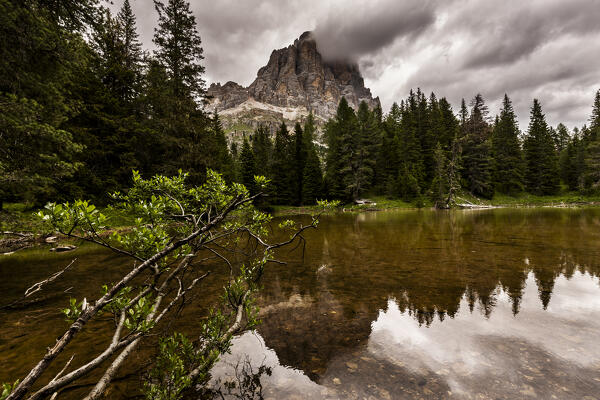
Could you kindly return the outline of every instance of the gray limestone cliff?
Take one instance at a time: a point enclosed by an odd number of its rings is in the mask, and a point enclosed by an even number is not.
[[[218,111],[230,125],[234,123],[254,126],[262,121],[267,122],[274,121],[278,117],[287,121],[302,120],[311,110],[318,119],[327,120],[335,115],[338,103],[343,96],[353,108],[357,109],[360,102],[364,101],[372,108],[380,105],[378,98],[373,98],[369,89],[364,86],[364,81],[356,64],[343,62],[325,62],[318,50],[318,46],[310,32],[305,32],[288,47],[273,51],[266,66],[260,68],[254,81],[249,87],[245,88],[234,82],[223,84],[212,84],[207,91],[211,98],[207,106],[208,111]]]

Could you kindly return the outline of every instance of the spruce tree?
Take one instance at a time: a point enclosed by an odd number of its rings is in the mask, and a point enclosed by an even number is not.
[[[583,151],[583,144],[579,138],[579,134],[577,132],[568,143],[565,149],[561,152],[559,161],[561,178],[564,184],[568,186],[569,190],[577,190],[580,188],[581,168],[578,161]]]
[[[377,156],[375,169],[374,184],[378,193],[382,193],[390,195],[394,195],[394,185],[399,169],[399,141],[401,118],[401,110],[397,103],[393,103],[391,108],[383,123],[381,134],[381,144]]]
[[[255,173],[255,163],[254,156],[251,149],[250,145],[246,137],[244,137],[239,159],[239,169],[240,167],[239,175],[241,179],[241,183],[249,190],[252,195],[255,194],[255,183],[254,179]]]
[[[355,148],[356,133],[357,125],[355,112],[348,104],[343,96],[338,106],[336,116],[326,124],[325,131],[325,138],[327,146],[325,183],[328,194],[331,198],[348,200],[352,197],[347,185],[351,179],[352,173],[352,161],[355,156],[353,152]]]
[[[293,181],[294,177],[293,162],[293,142],[286,125],[283,122],[276,133],[273,153],[271,165],[271,171],[272,185],[274,193],[272,197],[275,204],[291,204],[295,195]]]
[[[554,143],[547,125],[545,119],[541,106],[538,100],[534,99],[528,131],[524,143],[526,166],[526,178],[527,190],[535,194],[542,195],[555,194],[559,188],[559,175],[556,151],[555,152]]]
[[[556,149],[559,154],[566,148],[570,138],[569,132],[567,128],[563,123],[559,123],[555,129],[553,129],[553,138],[554,144]]]
[[[516,117],[513,110],[512,103],[505,93],[503,101],[503,105],[498,122],[494,127],[492,135],[492,153],[494,161],[494,169],[493,176],[495,188],[500,192],[510,194],[516,194],[524,190],[523,164],[523,160],[519,138],[519,130]]]
[[[380,124],[374,113],[370,111],[366,103],[362,101],[359,106],[356,122],[356,128],[348,142],[350,154],[348,158],[349,165],[344,168],[350,168],[345,178],[345,183],[350,196],[354,199],[359,198],[363,193],[369,189],[372,183],[376,157],[376,153],[378,149],[378,140],[380,137],[380,132],[379,128]]]
[[[304,172],[307,156],[306,147],[303,130],[299,122],[296,122],[294,130],[294,145],[293,170],[292,172],[293,176],[294,196],[293,203],[299,206],[302,202]]]
[[[201,63],[203,56],[202,42],[197,30],[196,21],[188,2],[184,0],[169,0],[166,4],[158,0],[154,2],[158,14],[158,26],[155,30],[153,40],[156,46],[154,57],[166,74],[167,78],[159,92],[165,96],[160,101],[164,117],[154,121],[154,127],[161,135],[163,158],[162,173],[173,174],[180,168],[188,172],[188,181],[192,184],[200,184],[204,181],[206,168],[210,157],[208,153],[210,136],[209,128],[210,120],[203,112],[203,100],[206,92],[203,78],[204,68]]]
[[[228,147],[227,141],[220,118],[217,112],[215,110],[210,122],[210,153],[212,156],[211,164],[207,165],[212,169],[222,173],[227,182],[232,182],[235,178],[234,165],[233,160]]]
[[[583,184],[586,189],[596,191],[600,190],[600,89],[596,93],[590,122],[589,133],[585,153]]]
[[[323,181],[321,163],[314,142],[314,136],[316,132],[313,113],[311,112],[307,118],[304,127],[304,146],[306,157],[306,161],[303,172],[302,204],[310,205],[315,204],[317,199],[321,198],[322,194]]]
[[[494,189],[492,179],[492,163],[490,138],[491,134],[491,128],[487,121],[488,115],[488,109],[481,94],[477,94],[471,103],[471,109],[470,116],[466,120],[464,126],[464,135],[462,149],[462,154],[464,186],[474,195],[489,198],[493,197]]]
[[[448,190],[447,169],[447,161],[446,154],[442,148],[441,144],[438,141],[434,154],[434,163],[433,178],[431,186],[431,198],[436,208],[442,209],[447,208],[446,202],[446,198]]]
[[[174,98],[182,101],[203,98],[206,92],[205,83],[202,77],[205,70],[200,62],[204,58],[201,38],[197,30],[196,21],[188,2],[184,0],[168,0],[167,5],[161,1],[155,0],[154,4],[158,15],[158,26],[155,30],[153,41],[157,47],[155,54],[156,59],[164,66],[169,75],[169,79]]]
[[[96,1],[35,2],[13,1],[3,0],[0,4],[0,201],[0,209],[5,201],[26,201],[42,204],[50,199],[58,200],[71,191],[65,183],[81,166],[76,157],[83,150],[73,132],[63,123],[79,113],[80,101],[72,95],[71,89],[79,84],[79,79],[86,70],[89,60],[89,52],[81,33],[91,30],[91,25],[98,19],[99,11]]]
[[[270,175],[270,167],[273,149],[273,144],[269,135],[269,132],[266,126],[260,125],[256,130],[252,137],[251,143],[254,156],[256,163],[256,174],[261,175],[266,177]]]
[[[424,179],[423,154],[418,134],[419,130],[419,103],[418,96],[411,90],[408,98],[403,107],[401,107],[402,113],[398,151],[399,151],[399,169],[396,184],[395,194],[406,200],[411,200],[422,195],[422,187]]]

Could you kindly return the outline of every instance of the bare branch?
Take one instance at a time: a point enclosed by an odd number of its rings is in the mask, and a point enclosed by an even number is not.
[[[5,309],[11,307],[26,298],[37,292],[42,290],[43,286],[54,281],[70,268],[75,262],[78,258],[75,258],[63,269],[53,274],[49,277],[42,281],[36,283],[27,289],[22,297],[18,299],[7,305],[0,307],[0,310]]]

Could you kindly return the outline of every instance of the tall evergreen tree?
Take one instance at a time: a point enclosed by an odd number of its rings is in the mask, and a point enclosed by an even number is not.
[[[234,165],[232,157],[230,153],[222,124],[218,114],[215,110],[210,122],[210,139],[209,143],[210,147],[211,161],[208,166],[210,168],[223,174],[223,176],[228,182],[232,182],[235,178]],[[258,171],[254,171],[258,174]]]
[[[274,148],[271,165],[272,188],[274,192],[272,197],[275,204],[291,204],[295,197],[294,186],[293,151],[294,147],[293,142],[286,125],[282,123],[275,136]]]
[[[254,179],[255,173],[255,162],[253,153],[249,143],[246,137],[244,137],[242,147],[240,154],[240,159],[239,166],[240,170],[239,175],[241,178],[241,183],[249,190],[252,195],[255,194],[255,183]]]
[[[188,2],[184,0],[169,0],[166,4],[157,0],[154,4],[159,16],[153,39],[156,46],[154,53],[155,59],[166,75],[165,87],[158,92],[165,96],[160,100],[163,116],[160,120],[153,121],[161,135],[164,165],[160,167],[164,173],[175,173],[179,168],[188,171],[190,184],[200,184],[205,178],[206,160],[210,158],[206,151],[211,147],[206,144],[210,138],[208,130],[209,119],[203,112],[202,102],[206,92],[203,78],[204,68],[201,63],[203,56],[202,42],[197,30],[196,21]]]
[[[354,199],[359,198],[363,193],[369,189],[372,182],[376,157],[380,135],[380,121],[377,121],[375,114],[369,110],[367,105],[364,101],[360,103],[356,121],[357,125],[355,130],[347,142],[348,146],[347,149],[350,153],[347,159],[348,164],[344,166],[344,171],[348,171],[344,181],[350,196]]]
[[[293,165],[293,175],[294,197],[293,201],[295,205],[300,205],[302,202],[304,172],[307,156],[303,130],[299,122],[296,122],[294,130],[294,142]]]
[[[383,123],[380,142],[381,142],[377,156],[375,170],[374,184],[378,193],[384,193],[390,195],[394,195],[394,185],[399,169],[399,139],[402,117],[400,108],[397,103],[393,103],[391,108]]]
[[[581,186],[581,180],[584,168],[583,155],[585,151],[583,142],[579,139],[579,135],[577,132],[569,141],[565,149],[561,152],[559,161],[560,165],[560,175],[563,183],[567,185],[570,190],[578,190]]]
[[[566,148],[570,138],[569,132],[567,128],[563,123],[559,123],[553,131],[553,139],[556,149],[559,154]]]
[[[534,99],[528,131],[525,140],[524,145],[526,165],[526,177],[527,189],[532,193],[542,195],[553,194],[557,192],[559,187],[559,175],[556,152],[554,147],[554,143],[547,125],[545,119],[541,106],[538,100]]]
[[[343,96],[338,106],[336,116],[326,124],[325,131],[325,138],[327,145],[326,167],[325,184],[330,197],[340,199],[351,199],[351,194],[347,187],[352,173],[351,161],[355,155],[353,152],[355,148],[355,137],[357,125],[355,112],[348,104],[346,99]]]
[[[513,110],[512,103],[505,93],[503,101],[503,105],[498,122],[494,127],[492,135],[492,153],[494,161],[494,167],[493,178],[496,190],[503,193],[514,194],[521,192],[524,188],[523,164],[523,160],[519,138],[519,130],[516,117]]]
[[[167,5],[161,1],[155,0],[154,4],[159,16],[158,21],[158,28],[156,28],[153,41],[157,47],[155,57],[166,69],[169,75],[169,79],[174,98],[181,102],[203,98],[206,92],[204,80],[202,76],[205,70],[200,62],[204,58],[201,38],[197,30],[196,21],[188,2],[184,0],[168,0]]]
[[[273,149],[273,144],[269,135],[269,131],[265,126],[261,125],[256,130],[252,137],[252,142],[251,140],[253,154],[256,161],[256,175],[270,176],[270,168]]]
[[[585,188],[590,190],[599,191],[600,189],[600,90],[597,90],[595,97],[592,113],[590,120],[589,134],[585,154],[585,170],[583,178],[583,183]]]
[[[487,120],[488,116],[488,109],[481,94],[477,94],[471,103],[471,109],[470,116],[466,120],[464,126],[465,135],[463,139],[462,152],[464,186],[475,195],[490,199],[493,195],[494,191],[491,175],[493,166],[492,163],[490,138],[491,134],[491,128]]]
[[[322,195],[323,180],[321,164],[314,142],[316,130],[313,113],[311,112],[307,118],[304,127],[304,146],[306,157],[306,161],[303,172],[303,180],[302,203],[309,205],[315,204],[317,199],[319,199]]]
[[[419,138],[419,124],[418,120],[419,108],[419,103],[418,96],[411,90],[409,97],[402,108],[402,113],[399,143],[399,168],[395,194],[407,200],[410,200],[421,195],[424,179],[423,155]]]
[[[431,198],[436,208],[442,209],[447,208],[446,202],[446,198],[448,190],[447,169],[447,161],[446,154],[442,148],[441,144],[438,141],[434,154],[434,164],[433,178],[431,186]]]

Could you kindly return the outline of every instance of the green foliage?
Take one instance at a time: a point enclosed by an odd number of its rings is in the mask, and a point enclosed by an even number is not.
[[[531,193],[541,195],[555,194],[558,190],[559,186],[559,181],[558,160],[552,137],[545,121],[545,117],[538,101],[534,99],[528,131],[524,143],[526,166],[526,176],[527,188]]]
[[[279,129],[276,133],[273,154],[271,158],[271,177],[273,185],[273,193],[272,198],[274,204],[288,204],[292,203],[294,196],[294,174],[293,161],[294,147],[293,142],[286,125],[283,122]]]
[[[479,93],[471,102],[471,110],[470,115],[463,126],[464,136],[462,146],[462,159],[463,163],[462,176],[464,180],[463,186],[476,196],[480,196],[486,198],[492,198],[494,191],[492,176],[493,161],[491,151],[492,151],[490,139],[491,133],[491,128],[487,121],[488,115],[488,110],[482,97]]]
[[[83,301],[82,301],[78,306],[76,298],[70,298],[69,305],[68,307],[61,310],[61,311],[65,316],[67,322],[71,323],[78,319],[82,311]]]
[[[201,360],[201,356],[197,353],[193,344],[187,337],[180,333],[174,333],[174,334],[159,341],[159,353],[156,359],[156,363],[150,374],[148,381],[144,385],[145,398],[151,400],[175,400],[180,399],[183,392],[191,386],[192,382],[188,375],[189,371],[195,367]]]
[[[20,380],[16,380],[13,384],[7,383],[2,383],[2,390],[0,393],[0,400],[5,400],[8,396],[18,384]]]
[[[241,152],[239,158],[239,166],[240,170],[239,175],[241,179],[241,183],[245,185],[250,192],[250,193],[255,194],[256,190],[254,186],[254,177],[256,173],[256,169],[254,155],[247,139],[244,138],[242,147]]]
[[[492,136],[492,152],[494,163],[494,168],[493,177],[496,190],[503,193],[516,194],[524,190],[523,179],[523,157],[521,151],[521,145],[519,139],[519,130],[511,101],[505,93],[503,103],[503,107],[499,118],[494,126]]]

